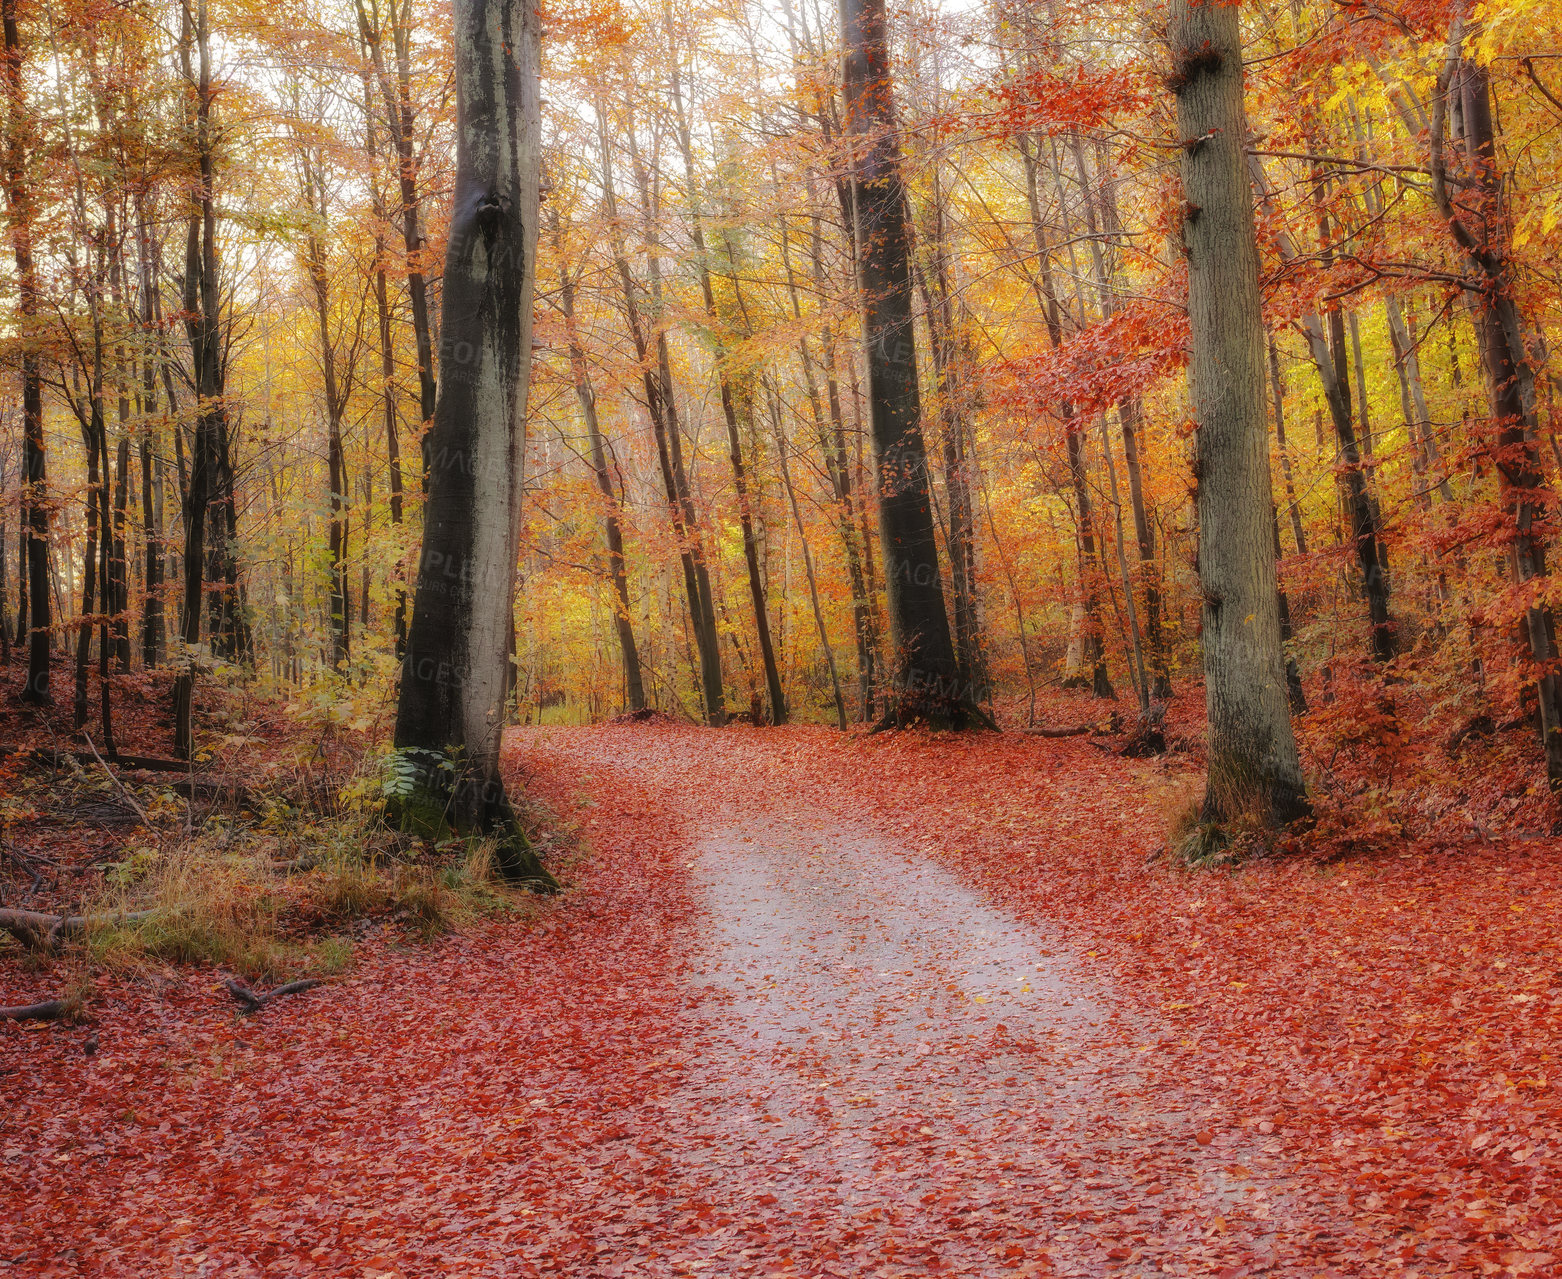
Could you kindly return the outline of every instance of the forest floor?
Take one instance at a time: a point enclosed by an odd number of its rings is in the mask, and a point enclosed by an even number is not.
[[[242,1020],[207,975],[167,969],[98,979],[89,1026],[0,1027],[0,1269],[28,1275],[839,1275],[1546,1275],[1562,1268],[1562,956],[1562,840],[1513,840],[1332,861],[1300,856],[1226,872],[1179,872],[1151,859],[1197,781],[1185,762],[1125,762],[1078,738],[837,734],[811,728],[707,730],[658,723],[514,732],[514,778],[580,833],[568,890],[531,920],[474,926],[427,948],[369,936],[351,976]]]

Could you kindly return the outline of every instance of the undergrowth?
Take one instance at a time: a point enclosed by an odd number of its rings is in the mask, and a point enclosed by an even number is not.
[[[138,787],[138,802],[150,821],[107,867],[101,883],[68,908],[90,918],[85,945],[66,954],[67,969],[85,960],[85,973],[172,963],[216,967],[257,982],[333,976],[352,967],[356,944],[371,934],[424,942],[498,916],[524,919],[541,908],[530,892],[506,884],[497,871],[493,839],[418,841],[389,826],[380,815],[379,793],[384,759],[360,751],[327,790],[319,785],[319,748],[297,770],[268,773],[263,788],[217,795],[214,802],[192,801],[175,793],[173,782]],[[546,815],[522,804],[520,817],[531,833],[548,826]],[[536,842],[552,847],[563,838],[556,832]]]

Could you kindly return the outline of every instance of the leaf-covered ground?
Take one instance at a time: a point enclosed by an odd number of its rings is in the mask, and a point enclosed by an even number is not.
[[[570,892],[531,926],[497,926],[424,949],[370,951],[354,978],[239,1019],[208,973],[97,982],[91,1027],[0,1028],[0,1264],[27,1275],[744,1275],[1555,1274],[1561,1265],[1562,1108],[1557,1105],[1562,851],[1556,840],[1409,849],[1373,860],[1301,861],[1198,876],[1147,864],[1186,778],[1112,758],[1079,739],[851,737],[811,729],[715,731],[643,725],[517,733],[513,758],[530,789],[579,822],[590,848]],[[40,982],[6,966],[7,1001]]]

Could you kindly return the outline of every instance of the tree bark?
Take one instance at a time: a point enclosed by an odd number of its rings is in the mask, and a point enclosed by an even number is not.
[[[197,399],[190,474],[185,501],[184,593],[181,628],[184,650],[173,689],[174,753],[184,759],[193,753],[193,690],[206,582],[222,583],[226,531],[222,517],[222,467],[220,452],[225,439],[224,371],[221,348],[220,315],[221,298],[216,241],[215,166],[211,116],[214,94],[210,80],[209,32],[206,0],[197,0],[194,12],[184,7],[180,41],[183,72],[193,98],[189,122],[190,142],[196,156],[199,176],[187,216],[184,292],[185,325],[191,351],[192,379]],[[212,637],[215,648],[224,607],[214,598]],[[226,594],[223,582],[213,595]],[[192,65],[192,40],[198,60]]]
[[[932,507],[912,323],[909,231],[883,0],[843,0],[845,130],[852,150],[852,182],[859,286],[868,377],[868,401],[879,492],[880,532],[893,652],[886,723],[907,724],[920,721],[943,728],[965,727],[973,718],[970,691],[962,686],[945,606]]]
[[[1328,333],[1316,312],[1307,312],[1300,318],[1338,440],[1344,471],[1344,500],[1350,525],[1351,544],[1360,568],[1369,609],[1370,648],[1377,661],[1390,661],[1398,647],[1390,609],[1390,591],[1378,526],[1352,413],[1343,314],[1336,302],[1328,311]],[[1274,203],[1258,157],[1251,157],[1251,177],[1267,207]],[[1329,227],[1319,199],[1319,233],[1325,265],[1333,261]],[[1298,250],[1284,231],[1276,237],[1282,260],[1295,260]]]
[[[383,50],[383,30],[374,0],[366,10],[361,2],[356,6],[361,35],[369,50],[390,127],[397,160],[401,224],[410,307],[418,362],[420,422],[423,433],[423,464],[425,488],[428,480],[429,450],[426,433],[435,413],[437,389],[431,323],[423,261],[424,250],[418,182],[420,161],[415,144],[415,114],[411,99],[411,0],[390,0],[390,25],[396,69],[393,81]]]
[[[520,523],[539,204],[540,116],[538,17],[532,0],[458,0],[454,8],[457,108],[457,170],[442,297],[442,380],[431,431],[425,529],[396,719],[395,746],[416,764],[421,811],[404,815],[465,832],[503,834],[498,864],[507,876],[553,885],[519,828],[500,771]]]
[[[767,379],[766,388],[772,425],[776,440],[779,469],[797,530],[803,555],[812,611],[830,675],[839,729],[844,732],[847,726],[847,714],[833,649],[825,622],[818,592],[815,569],[792,479],[788,456],[790,446],[785,434],[778,395]]]
[[[604,210],[612,226],[613,253],[624,299],[625,315],[640,370],[671,522],[678,542],[688,609],[697,647],[701,692],[707,723],[717,727],[725,722],[724,689],[710,583],[695,510],[683,464],[680,434],[664,335],[657,334],[655,355],[636,297],[636,289],[623,243],[613,182],[613,168],[605,117],[599,113],[598,126],[602,173]],[[648,180],[642,170],[637,173],[648,229],[651,217]],[[655,245],[651,246],[653,268],[655,263]]]
[[[31,704],[50,704],[51,626],[48,561],[49,545],[48,500],[41,362],[31,331],[37,324],[39,291],[33,252],[35,206],[27,172],[34,129],[21,78],[23,55],[18,17],[19,0],[2,0],[5,55],[3,68],[6,103],[5,187],[10,235],[17,274],[18,310],[23,339],[20,365],[23,405],[23,477],[26,513],[21,535],[26,554],[23,578],[27,596],[21,615],[27,627],[28,667],[20,698]]]
[[[1474,293],[1494,438],[1488,453],[1497,470],[1504,515],[1513,530],[1507,558],[1510,578],[1519,585],[1547,576],[1547,528],[1555,499],[1542,470],[1535,432],[1537,422],[1533,368],[1524,340],[1525,325],[1515,298],[1510,219],[1503,196],[1487,68],[1465,53],[1466,28],[1463,19],[1455,19],[1436,91],[1430,134],[1430,165],[1434,202],[1475,276],[1467,287]],[[1539,602],[1525,609],[1519,628],[1535,666],[1541,736],[1552,795],[1562,798],[1562,680],[1553,611]],[[1463,135],[1458,147],[1463,191],[1470,193],[1457,201],[1451,193],[1443,132],[1450,98],[1462,115]]]
[[[988,685],[977,595],[977,555],[968,448],[968,397],[972,394],[969,349],[957,328],[946,242],[943,188],[936,169],[932,172],[928,232],[922,237],[928,266],[913,268],[921,296],[932,361],[947,508],[945,539],[950,565],[954,643],[961,681],[975,702],[986,699]]]
[[[614,619],[622,657],[630,712],[643,711],[647,705],[640,659],[633,629],[622,530],[621,506],[608,466],[605,443],[599,424],[595,395],[591,385],[584,347],[579,335],[575,312],[575,283],[565,263],[561,223],[556,211],[550,211],[552,233],[560,274],[560,308],[564,321],[572,379],[589,437],[594,478],[604,503],[605,536],[608,549],[608,575],[614,590]]]
[[[1180,163],[1185,197],[1183,240],[1189,268],[1189,310],[1192,340],[1190,379],[1197,420],[1195,461],[1209,756],[1205,819],[1220,822],[1248,813],[1279,824],[1303,816],[1309,809],[1287,705],[1278,605],[1264,388],[1263,326],[1252,193],[1244,158],[1247,131],[1243,105],[1243,71],[1239,16],[1236,7],[1171,0],[1168,31],[1179,136],[1188,140]]]
[[[774,651],[764,581],[760,565],[748,479],[744,465],[738,419],[737,402],[726,345],[721,334],[699,204],[690,131],[678,71],[678,53],[673,50],[671,86],[677,133],[685,171],[691,235],[714,357],[736,495],[752,606],[770,705],[771,724],[786,724],[788,711]],[[664,10],[671,37],[671,11]]]
[[[345,673],[350,656],[351,602],[346,561],[349,532],[350,489],[343,440],[343,419],[351,389],[352,373],[351,362],[342,378],[332,328],[329,263],[320,233],[312,229],[305,238],[306,262],[316,313],[327,424],[329,504],[328,536],[330,557],[329,609],[330,626],[330,662],[334,671]],[[323,229],[328,213],[328,197],[306,143],[300,149],[304,201],[311,217]]]

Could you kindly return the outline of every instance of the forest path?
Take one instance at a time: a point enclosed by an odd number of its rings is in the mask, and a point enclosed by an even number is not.
[[[1109,1275],[1281,1273],[1279,1222],[1293,1239],[1318,1233],[1276,1162],[1192,1081],[1157,1074],[1146,1054],[1166,1028],[1148,1025],[1051,930],[1017,919],[894,835],[898,813],[841,811],[799,734],[665,732],[640,752],[581,732],[540,736],[578,766],[596,811],[611,809],[618,786],[651,787],[679,821],[695,927],[685,980],[700,998],[682,1033],[681,1085],[657,1101],[671,1200],[692,1208],[700,1225],[655,1258],[635,1251],[622,1272],[844,1275]],[[596,1240],[600,1262],[625,1260],[610,1226]]]
[[[1305,976],[1288,972],[1264,1004],[1237,990],[1279,964],[1270,884],[1146,872],[1157,775],[1077,744],[1008,736],[849,738],[816,729],[714,731],[659,724],[516,731],[508,752],[514,780],[581,831],[585,852],[558,865],[568,892],[429,946],[408,944],[395,928],[363,939],[348,977],[241,1019],[209,970],[103,973],[94,983],[91,1026],[0,1027],[0,1276],[179,1276],[183,1279],[694,1276],[966,1276],[1343,1275],[1389,1273],[1370,1258],[1405,1257],[1413,1200],[1377,1201],[1365,1241],[1326,1176],[1331,1151],[1360,1152],[1386,1194],[1424,1183],[1382,1161],[1414,1116],[1398,1105],[1383,1136],[1357,1103],[1339,1105],[1338,1046],[1297,1025],[1298,1002],[1334,1020],[1336,976],[1302,999]],[[1287,946],[1305,961],[1318,910],[1296,918]],[[1418,1275],[1474,1273],[1458,1264]]]

